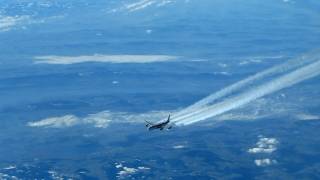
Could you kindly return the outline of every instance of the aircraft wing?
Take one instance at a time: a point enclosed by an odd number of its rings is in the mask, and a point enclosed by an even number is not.
[[[145,120],[146,123],[153,126],[154,124],[150,122]]]

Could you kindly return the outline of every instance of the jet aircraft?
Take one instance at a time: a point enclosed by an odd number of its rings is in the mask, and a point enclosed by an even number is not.
[[[154,124],[154,123],[149,122],[145,120],[146,124],[147,122],[146,127],[150,130],[148,131],[156,129],[162,130],[166,128],[166,129],[170,129],[173,127],[169,124],[170,122],[170,113],[166,121]]]

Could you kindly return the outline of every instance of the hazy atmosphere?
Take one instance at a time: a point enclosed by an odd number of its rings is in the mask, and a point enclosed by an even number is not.
[[[0,180],[23,179],[211,179],[320,179],[320,11],[320,1],[314,0],[94,0],[1,0],[0,6]],[[153,125],[165,122],[170,114],[169,123],[149,132]]]

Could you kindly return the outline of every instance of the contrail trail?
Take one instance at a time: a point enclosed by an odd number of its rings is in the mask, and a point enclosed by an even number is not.
[[[175,124],[180,125],[186,125],[190,124],[216,116],[241,106],[261,97],[291,86],[298,83],[308,79],[316,76],[320,74],[320,60],[316,61],[316,62],[306,65],[295,70],[287,74],[281,76],[271,81],[254,88],[252,88],[248,91],[236,96],[227,99],[219,103],[199,108],[190,115],[183,118],[174,119]]]
[[[290,60],[287,62],[272,68],[266,70],[256,74],[238,82],[223,89],[215,93],[210,95],[190,106],[180,111],[173,115],[173,117],[174,121],[178,121],[194,115],[196,113],[197,109],[207,106],[214,103],[217,100],[221,98],[229,95],[236,91],[238,91],[251,84],[268,77],[271,76],[287,72],[303,65],[314,62],[318,56],[319,52],[315,50],[315,52],[310,53],[294,59]]]
[[[234,109],[250,102],[256,99],[261,97],[291,86],[298,83],[316,76],[320,75],[320,61],[307,65],[292,72],[282,76],[276,79],[252,89],[246,92],[232,98],[230,98],[222,102],[200,109],[197,114],[177,122],[176,125],[186,125],[194,123],[212,117],[219,115],[227,111]]]

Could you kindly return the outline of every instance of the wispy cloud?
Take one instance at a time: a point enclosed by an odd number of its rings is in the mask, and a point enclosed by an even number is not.
[[[320,116],[316,115],[302,113],[301,114],[297,114],[295,117],[299,120],[320,120]]]
[[[19,25],[26,24],[31,21],[31,17],[26,15],[24,16],[4,16],[0,15],[0,32],[7,31],[8,31],[15,27]]]
[[[139,11],[145,9],[149,7],[160,7],[165,6],[169,4],[173,3],[177,0],[139,0],[134,2],[125,4],[122,6],[118,8],[115,8],[108,12],[111,12],[130,12],[134,12]]]
[[[258,59],[252,59],[248,60],[245,60],[240,62],[239,64],[240,66],[252,64],[257,64],[262,63],[262,60]]]
[[[104,111],[94,114],[89,114],[87,117],[83,118],[83,123],[89,124],[93,124],[95,128],[96,127],[101,128],[106,128],[111,121],[111,115],[109,111]]]
[[[171,148],[176,149],[183,149],[187,147],[183,145],[182,145],[176,145]]]
[[[123,112],[118,112],[102,111],[97,113],[88,115],[84,117],[78,117],[74,115],[66,115],[58,117],[51,117],[47,118],[37,121],[28,122],[26,126],[33,127],[56,128],[65,128],[74,126],[79,125],[89,125],[98,128],[104,128],[108,127],[110,123],[143,123],[145,118],[151,121],[157,121],[162,119],[170,113],[166,111],[153,111],[144,113],[136,114],[129,113]]]
[[[44,127],[57,128],[70,127],[75,125],[79,123],[79,118],[73,115],[67,115],[59,117],[54,117],[48,118],[38,121],[33,122],[29,122],[27,125],[31,127]]]
[[[296,104],[295,104],[288,99],[286,98],[284,94],[282,94],[282,95],[274,97],[262,98],[258,99],[247,105],[223,114],[218,116],[215,118],[217,121],[236,120],[255,120],[268,118],[273,117],[286,117],[291,114],[295,114],[300,111],[300,107]]]
[[[153,4],[157,2],[153,0],[140,0],[142,1],[138,1],[138,2],[126,5],[126,9],[127,9],[132,12],[133,11],[135,11],[140,10],[152,5]]]
[[[52,55],[44,56],[38,56],[34,57],[35,61],[33,62],[36,64],[65,64],[63,65],[82,63],[91,62],[112,63],[150,63],[159,62],[172,61],[177,59],[178,57],[177,56],[161,55],[113,55],[93,54],[95,55],[77,56],[56,56]]]
[[[34,24],[45,23],[49,21],[60,19],[64,17],[65,16],[53,16],[42,18],[37,18],[33,16],[29,15],[18,15],[14,16],[0,15],[0,32],[4,32],[16,29],[23,29],[27,28],[28,25]]]
[[[16,166],[15,165],[11,165],[2,169],[7,170],[16,169]]]
[[[164,0],[160,2],[156,5],[160,7],[161,6],[165,6],[165,5],[175,2],[172,0]]]

